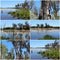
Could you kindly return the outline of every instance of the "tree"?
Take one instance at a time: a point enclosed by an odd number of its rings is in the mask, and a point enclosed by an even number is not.
[[[52,42],[52,48],[54,48],[59,49],[59,45],[56,39],[53,44]]]
[[[11,41],[14,47],[16,56],[16,59],[22,59],[23,58],[22,53],[23,52],[22,49],[25,48],[26,48],[28,53],[29,53],[29,44],[30,46],[29,41]]]
[[[59,19],[57,15],[58,12],[60,8],[59,9],[59,5],[60,1],[58,0],[56,1],[52,1],[52,4],[51,5],[53,9],[54,18],[57,19]]]
[[[29,26],[28,22],[25,22],[25,29],[28,30],[30,29],[30,24]]]
[[[18,9],[25,8],[29,9],[29,2],[26,0],[23,2],[25,3],[17,4],[15,7]]]
[[[46,47],[44,48],[48,49],[50,45],[51,44],[48,44],[44,46]]]
[[[37,26],[38,29],[40,27],[38,23]]]
[[[36,6],[34,6],[34,14],[37,15],[38,15],[38,10]]]
[[[13,24],[13,29],[16,29],[17,27],[17,25],[15,24]]]
[[[1,55],[1,59],[5,59],[7,55],[8,50],[6,46],[2,44],[0,44],[0,49]]]
[[[23,24],[18,23],[20,24],[18,24],[20,30],[24,29],[23,28]]]
[[[54,15],[56,18],[57,14],[58,10],[59,12],[59,5],[60,1],[59,0],[55,1],[50,0],[48,1],[44,1],[42,0],[41,3],[41,11],[42,19],[51,19],[52,16],[50,15],[51,11],[51,8],[53,8]],[[39,14],[39,16],[40,16],[40,15]]]
[[[45,25],[41,24],[41,28],[45,27],[43,26]]]
[[[15,9],[19,9],[19,5],[20,6],[18,3],[15,7],[17,8]]]
[[[30,10],[32,10],[34,5],[34,1],[32,0],[30,0]]]

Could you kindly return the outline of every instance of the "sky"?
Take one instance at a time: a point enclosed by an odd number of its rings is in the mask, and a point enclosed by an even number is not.
[[[15,5],[22,3],[23,3],[23,0],[19,1],[20,0],[15,1],[11,0],[13,1],[1,1],[1,6],[0,7],[6,8],[7,7],[15,7]]]
[[[9,53],[11,50],[12,47],[13,49],[13,46],[11,42],[6,40],[1,40],[0,39],[0,44],[1,42],[2,41],[2,44],[6,46],[8,50]]]
[[[50,25],[51,26],[60,26],[59,21],[60,23],[60,20],[0,20],[0,28],[3,27],[1,28],[6,27],[12,27],[12,24],[15,23],[16,24],[20,23],[25,24],[25,22],[28,22],[30,26],[36,26],[38,24],[45,24],[46,23]]]
[[[7,7],[15,7],[15,5],[23,3],[25,0],[1,0],[1,4],[0,7],[6,8]],[[28,0],[28,1],[29,1],[30,0]]]
[[[15,7],[16,4],[17,6],[18,2],[20,4],[24,2],[26,0],[1,0],[1,4],[0,7]],[[35,5],[38,7],[40,7],[41,3],[42,2],[38,2],[41,0],[36,0],[38,1],[34,0]],[[27,0],[29,1],[31,0]]]
[[[30,47],[45,47],[46,44],[54,43],[55,40],[30,40]],[[11,51],[11,48],[13,48],[13,46],[11,42],[6,40],[2,40],[2,44],[6,46],[8,49],[8,51]],[[1,39],[0,41],[1,43]]]
[[[30,40],[30,47],[45,47],[46,44],[49,44],[54,42],[56,40]]]
[[[2,41],[2,43],[5,47],[6,45],[6,47],[8,50],[9,53],[13,47],[14,49],[14,47],[11,41],[5,40],[0,40],[0,45]],[[27,50],[25,48],[21,50],[23,50],[22,54],[23,53],[25,53],[23,52]]]

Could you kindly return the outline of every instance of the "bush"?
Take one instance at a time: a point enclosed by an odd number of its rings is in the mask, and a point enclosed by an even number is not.
[[[47,50],[43,52],[39,52],[37,53],[44,55],[42,56],[49,58],[47,59],[51,58],[54,59],[58,59],[59,57],[59,51],[58,51],[54,49],[49,49],[51,50]]]
[[[30,19],[30,13],[29,9],[27,9],[23,8],[23,9],[18,10],[20,11],[12,12],[10,12],[8,13],[18,18],[19,19]]]

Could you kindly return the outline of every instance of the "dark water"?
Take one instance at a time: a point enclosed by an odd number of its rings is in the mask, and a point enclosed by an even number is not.
[[[59,32],[59,30],[58,29],[54,30],[56,29],[48,30],[44,30],[46,29],[42,30],[31,30],[31,39],[38,39],[42,38],[46,35],[47,35],[51,36],[55,38],[59,38],[60,37]]]
[[[30,59],[32,60],[54,60],[50,58],[51,59],[46,58],[48,57],[44,57],[40,54],[38,54],[38,52],[43,50],[44,52],[44,49],[39,49],[41,50],[31,50],[34,52],[30,52]]]
[[[4,10],[0,10],[3,12],[0,12],[1,17],[0,18],[2,20],[11,20],[9,19],[13,20],[11,19],[16,19],[18,18],[11,16],[13,15],[8,14],[8,12],[12,12],[17,10],[15,9],[8,9]]]

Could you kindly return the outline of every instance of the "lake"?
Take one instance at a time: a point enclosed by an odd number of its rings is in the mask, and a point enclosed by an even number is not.
[[[50,29],[52,30],[44,29],[38,29],[40,30],[36,30],[24,31],[13,31],[15,32],[7,30],[6,31],[2,31],[0,34],[0,36],[2,36],[11,38],[15,37],[13,38],[18,38],[27,39],[25,38],[32,40],[36,40],[42,38],[46,35],[48,35],[58,39],[60,36],[60,32],[59,34],[60,30],[56,29]]]
[[[30,40],[30,31],[22,31],[24,32],[20,31],[13,31],[15,32],[11,31],[1,31],[0,34],[0,36],[4,36],[2,37],[9,38],[10,40],[14,39],[12,40]]]
[[[49,59],[46,57],[44,57],[40,54],[37,53],[40,51],[45,51],[47,49],[38,49],[34,50],[30,50],[30,60],[41,60],[39,59],[45,60],[54,60],[50,58],[51,59]],[[31,51],[32,51],[32,52],[31,53]]]
[[[2,9],[4,10],[0,10],[1,12],[0,11],[1,18],[0,19],[3,20],[13,20],[18,18],[14,17],[10,14],[8,14],[8,12],[12,12],[18,10],[16,9]]]
[[[34,29],[36,30],[32,29],[31,29],[30,33],[31,35],[31,39],[38,39],[42,38],[46,35],[47,35],[51,36],[55,38],[59,38],[60,36],[60,32],[59,34],[60,30],[58,29],[38,29],[40,30],[36,29],[38,30]]]

